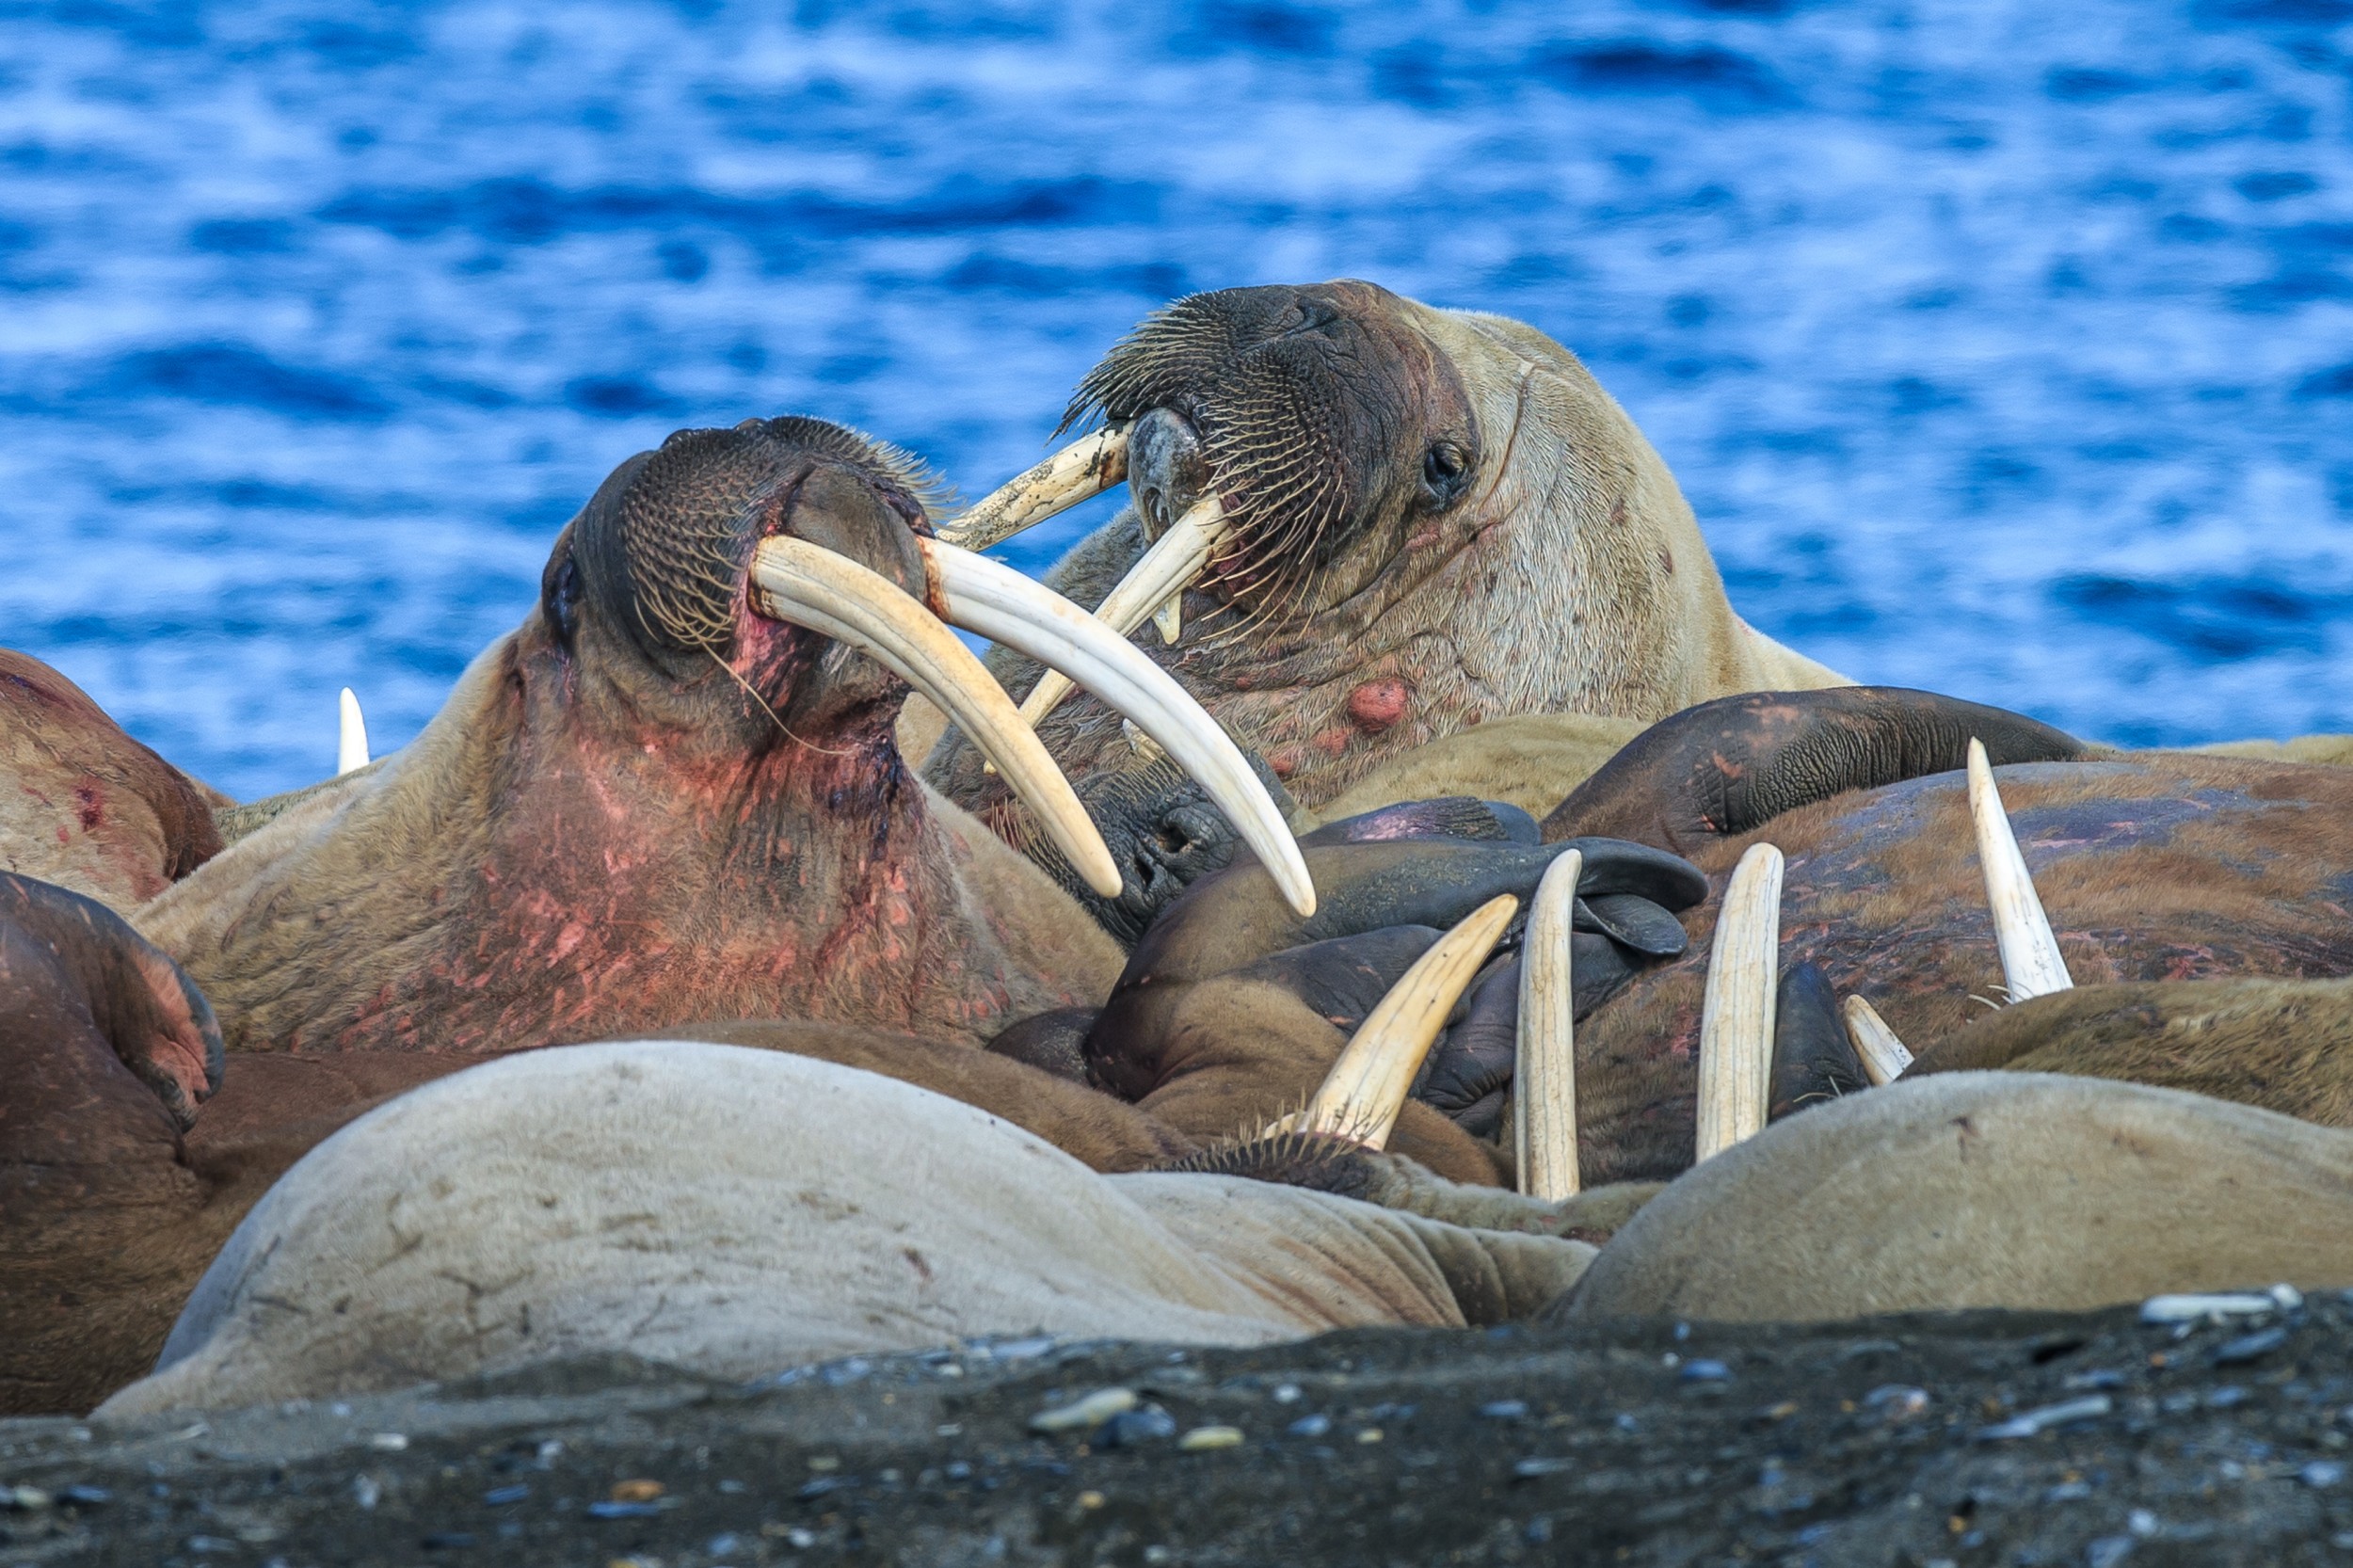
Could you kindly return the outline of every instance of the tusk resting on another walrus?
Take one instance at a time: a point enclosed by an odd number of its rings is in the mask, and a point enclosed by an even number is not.
[[[1761,1130],[1766,1123],[1774,1040],[1778,975],[1779,924],[1784,862],[1781,852],[1769,843],[1756,843],[1744,853],[1729,880],[1717,924],[1705,983],[1699,1050],[1696,1160],[1703,1161]]]
[[[974,654],[928,608],[877,572],[806,540],[776,535],[759,542],[749,572],[754,607],[767,616],[821,632],[876,659],[946,712],[993,762],[1088,886],[1106,898],[1118,896],[1123,885],[1121,871],[1061,770]]]
[[[953,519],[937,526],[936,536],[968,550],[984,550],[1126,481],[1128,467],[1128,426],[1112,424],[1069,444],[1011,480]]]
[[[1230,738],[1171,677],[1116,632],[1050,589],[1009,568],[942,541],[920,541],[948,623],[979,633],[1069,676],[1129,720],[1203,788],[1257,855],[1293,910],[1303,917],[1314,913],[1317,896],[1296,840],[1263,785]]]
[[[1519,904],[1509,894],[1489,901],[1439,938],[1398,981],[1366,1017],[1305,1108],[1294,1119],[1298,1130],[1344,1138],[1375,1149],[1384,1148],[1423,1062],[1455,1005],[1505,931]]]
[[[1843,1004],[1842,1015],[1849,1039],[1857,1054],[1869,1083],[1875,1087],[1883,1086],[1900,1077],[1913,1064],[1913,1056],[1866,1000],[1858,995],[1849,995]]]
[[[1968,749],[1968,793],[1983,875],[2008,993],[2012,1003],[2073,987],[2073,983],[2009,821],[1982,744],[1973,737]]]
[[[339,739],[337,776],[366,766],[370,760],[368,742],[361,708],[354,691],[346,686],[341,690],[339,700]]]
[[[1583,860],[1578,851],[1569,850],[1550,863],[1534,895],[1523,939],[1513,1092],[1515,1142],[1519,1192],[1540,1200],[1556,1201],[1576,1195],[1580,1186],[1576,1098],[1572,957],[1573,914]]]
[[[1220,501],[1213,494],[1193,505],[1139,558],[1096,610],[1094,616],[1125,639],[1147,619],[1166,615],[1160,625],[1164,641],[1174,643],[1177,623],[1176,608],[1184,590],[1196,581],[1231,531]],[[1019,709],[1024,719],[1034,728],[1071,689],[1072,682],[1048,670],[1036,684]]]

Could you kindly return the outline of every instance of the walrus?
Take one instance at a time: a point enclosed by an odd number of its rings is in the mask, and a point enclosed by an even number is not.
[[[1209,1071],[1132,1037],[1121,1043],[1184,1080],[1180,1100],[1142,1129],[1122,1122],[1117,1098],[985,1045],[1016,1021],[1101,1004],[1116,992],[1124,955],[1052,883],[904,768],[891,728],[910,680],[964,714],[1099,888],[1124,880],[1074,793],[942,617],[1000,638],[1023,636],[1105,690],[1190,768],[1255,847],[1248,883],[1269,945],[1236,951],[1245,966],[1297,939],[1341,939],[1425,919],[1450,924],[1498,893],[1467,875],[1449,904],[1425,876],[1406,915],[1351,892],[1341,844],[1326,848],[1337,920],[1306,929],[1317,901],[1306,856],[1239,752],[1165,675],[1088,616],[1023,580],[930,538],[920,476],[891,451],[832,424],[790,418],[681,434],[620,466],[556,539],[533,614],[475,661],[424,734],[391,758],[307,792],[135,912],[142,938],[181,966],[216,1016],[229,1066],[187,1096],[209,1105],[179,1140],[127,1131],[118,1093],[60,1080],[33,1119],[45,1138],[140,1151],[113,1179],[40,1216],[47,1259],[1,1340],[22,1347],[70,1329],[89,1265],[149,1242],[191,1284],[265,1164],[276,1170],[375,1099],[507,1051],[689,1026],[777,1019],[842,1025],[858,1060],[1024,1113],[1059,1116],[1069,1144],[1109,1165],[1139,1164],[1284,1114],[1347,1042],[1327,1007],[1300,1000],[1283,1028],[1237,1007],[1218,1015],[1254,1042]],[[1396,1144],[1443,1173],[1499,1180],[1493,1148],[1418,1104],[1401,1112]],[[65,1357],[77,1386],[120,1376],[120,1345]],[[1349,978],[1365,967],[1341,950],[1292,969],[1312,992],[1322,963]],[[1392,973],[1439,933],[1381,938]],[[1511,877],[1532,883],[1548,856],[1510,844]],[[1223,991],[1209,984],[1182,1025],[1196,1033]],[[1681,862],[1623,846],[1689,888]],[[113,1070],[92,1047],[77,1057],[98,1083]],[[1585,846],[1594,874],[1607,876],[1613,851]],[[1210,900],[1200,930],[1231,925]],[[1397,846],[1355,845],[1370,865]]]
[[[1133,504],[1066,554],[1046,580],[1079,603],[1101,605],[1156,542],[1215,535],[1181,600],[1174,646],[1141,622],[1172,580],[1159,576],[1121,623],[1309,808],[1321,807],[1386,758],[1495,718],[1561,712],[1651,721],[1731,692],[1840,685],[1844,678],[1756,632],[1734,613],[1689,507],[1657,452],[1574,355],[1529,326],[1492,314],[1437,310],[1361,280],[1316,284],[1230,289],[1186,297],[1148,318],[1090,371],[1069,407],[1064,428],[1100,418],[1106,426],[945,525],[947,536],[983,547],[1126,478]],[[1074,776],[1125,766],[1132,749],[1117,716],[1076,694],[1037,718],[1041,736]],[[924,764],[927,778],[995,824],[1022,838],[1021,815],[964,738],[951,731]],[[1001,648],[990,660],[1011,691],[1030,690],[1039,671]]]
[[[804,1056],[689,1041],[593,1045],[518,1056],[443,1080],[372,1112],[311,1151],[247,1217],[190,1300],[152,1376],[113,1396],[102,1416],[331,1395],[505,1369],[568,1353],[617,1350],[718,1376],[742,1379],[854,1352],[928,1349],[971,1336],[1021,1331],[1207,1344],[1258,1344],[1345,1326],[1485,1324],[1529,1315],[1559,1296],[1593,1253],[1578,1239],[1482,1228],[1321,1191],[1209,1172],[1100,1176],[1048,1144],[973,1107],[881,1076]],[[1498,1203],[1391,1167],[1428,1208],[1466,1198],[1474,1220]]]
[[[1785,975],[1816,968],[1826,994],[1866,1000],[1915,1057],[1909,1075],[2004,1066],[2120,1078],[2204,1093],[2333,1125],[2353,1125],[2353,1093],[2325,1048],[2353,956],[2344,894],[2353,871],[2353,775],[2341,768],[2191,753],[2116,753],[1998,709],[1887,687],[1747,695],[1703,705],[1644,732],[1545,817],[1545,836],[1609,835],[1688,855],[1718,892],[1756,845],[1773,844],[1785,858],[1776,956]],[[1586,1183],[1670,1177],[1693,1160],[1700,1022],[1721,897],[1689,905],[1685,952],[1633,973],[1580,1023],[1576,1040],[1582,1176]],[[2078,989],[2031,999],[2005,973],[1962,762],[1972,739],[1982,741],[1999,799],[2053,932],[2055,961]]]

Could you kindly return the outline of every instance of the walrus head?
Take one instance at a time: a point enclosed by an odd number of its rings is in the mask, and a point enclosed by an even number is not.
[[[1048,580],[1124,633],[1160,625],[1144,642],[1311,809],[1333,798],[1385,756],[1508,713],[1569,711],[1650,720],[1729,692],[1842,684],[1838,677],[1756,634],[1734,615],[1689,507],[1654,448],[1574,355],[1531,328],[1501,317],[1432,308],[1365,281],[1223,289],[1176,301],[1114,345],[1077,390],[1064,426],[1099,426],[942,527],[943,536],[979,549],[1125,479],[1134,505],[1075,550]],[[1117,726],[1048,675],[1032,685],[1022,711],[1074,772],[1127,766]],[[985,810],[995,803],[974,760],[950,749],[927,769],[958,801]],[[1016,690],[1021,671],[998,664]]]
[[[838,744],[873,744],[887,728],[904,690],[880,668],[810,631],[760,614],[749,581],[755,549],[766,537],[800,538],[871,570],[904,594],[923,595],[924,568],[916,539],[928,532],[928,476],[904,454],[819,420],[787,418],[674,433],[658,450],[637,455],[616,468],[559,537],[542,575],[540,622],[575,671],[575,703],[607,708],[684,742],[736,757],[768,750],[801,733]]]
[[[1147,536],[1158,538],[1206,498],[1216,497],[1229,535],[1206,579],[1210,596],[1265,616],[1325,608],[1359,593],[1407,544],[1469,499],[1481,470],[1482,422],[1473,388],[1417,315],[1433,313],[1369,282],[1228,289],[1184,298],[1146,320],[1087,375],[1065,415],[1065,426],[1096,419],[1128,427],[1128,481]]]
[[[1119,894],[1123,874],[1066,778],[954,629],[1020,647],[1078,680],[1159,740],[1254,845],[1296,904],[1313,908],[1313,889],[1285,821],[1242,757],[1206,713],[1140,651],[1037,584],[932,537],[923,473],[901,454],[834,424],[791,417],[681,433],[617,467],[555,541],[534,614],[476,661],[442,712],[411,746],[297,803],[152,911],[149,922],[220,1006],[233,1044],[490,1050],[710,1017],[795,1016],[973,1036],[992,1018],[1083,1000],[1106,956],[1057,926],[1080,913],[925,790],[899,758],[892,724],[910,685],[955,717],[1060,851],[1099,894]]]

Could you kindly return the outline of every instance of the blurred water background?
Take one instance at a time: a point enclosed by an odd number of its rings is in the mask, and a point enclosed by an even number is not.
[[[331,772],[336,688],[360,689],[379,751],[415,734],[472,654],[526,613],[552,536],[611,465],[680,425],[800,410],[848,421],[919,451],[972,495],[1039,456],[1071,386],[1105,345],[1147,311],[1189,290],[1343,275],[1530,320],[1584,356],[1680,475],[1746,616],[1850,674],[1993,699],[2101,738],[2156,744],[2353,725],[2353,0],[1745,0],[1292,4],[1263,0],[800,5],[253,0],[0,6],[0,639],[56,664],[167,757],[245,797]],[[1034,568],[1108,511],[1102,502],[1012,552]]]

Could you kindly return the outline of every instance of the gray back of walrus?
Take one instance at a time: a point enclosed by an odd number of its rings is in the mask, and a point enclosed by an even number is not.
[[[2176,1292],[2292,1283],[2304,1288],[2353,1286],[2353,1133],[2181,1091],[2054,1075],[1984,1072],[1897,1082],[1787,1119],[1682,1176],[1610,1240],[1558,1314],[1574,1319],[1661,1315],[1725,1320],[1824,1320],[1875,1313],[1973,1307],[2083,1309]]]

